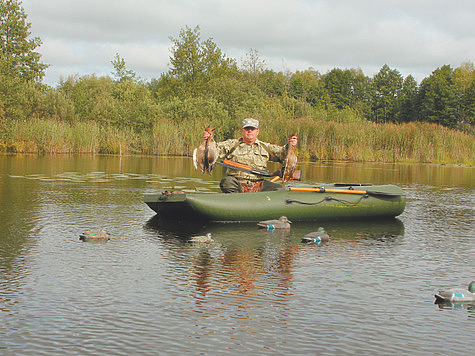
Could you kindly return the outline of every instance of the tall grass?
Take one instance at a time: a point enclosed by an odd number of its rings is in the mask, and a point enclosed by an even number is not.
[[[297,132],[299,139],[298,154],[301,159],[394,162],[409,162],[459,164],[474,167],[475,147],[474,135],[465,133],[434,124],[414,122],[401,124],[379,124],[356,118],[352,113],[341,112],[338,114],[316,115],[292,119],[281,116],[272,118],[264,113],[259,118],[261,122],[261,132],[259,138],[264,141],[284,145],[287,137],[292,133]],[[8,122],[0,136],[0,151],[23,153],[84,153],[182,155],[190,154],[201,142],[204,125],[208,124],[207,120],[199,118],[179,121],[171,119],[162,119],[156,120],[151,130],[137,133],[131,129],[120,129],[110,126],[102,126],[95,121],[71,123],[54,120],[33,119],[27,122],[21,121]],[[224,138],[217,126],[216,135],[217,140]],[[239,121],[236,125],[235,136],[240,134]]]

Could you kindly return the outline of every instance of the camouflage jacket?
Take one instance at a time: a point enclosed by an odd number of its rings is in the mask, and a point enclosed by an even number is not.
[[[238,139],[230,139],[216,144],[219,151],[219,160],[225,159],[244,164],[260,169],[267,169],[267,161],[280,162],[284,161],[287,151],[287,146],[280,146],[263,142],[258,140],[252,145],[247,144],[242,141],[242,137]],[[242,180],[254,179],[263,178],[250,173],[249,173],[227,168],[227,174]]]

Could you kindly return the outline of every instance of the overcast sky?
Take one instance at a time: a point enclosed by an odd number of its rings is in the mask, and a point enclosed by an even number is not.
[[[250,49],[257,50],[267,67],[275,71],[290,72],[312,68],[323,74],[334,68],[361,68],[365,75],[372,77],[385,63],[405,76],[412,74],[418,82],[429,75],[438,67],[448,64],[455,68],[468,61],[475,62],[475,4],[472,0],[85,0],[23,0],[23,6],[32,25],[32,35],[40,37],[43,43],[39,50],[43,62],[50,65],[46,72],[45,83],[54,86],[63,78],[77,74],[109,75],[112,71],[111,62],[117,52],[125,60],[128,68],[147,81],[168,71],[171,42],[170,37],[178,38],[181,28],[200,26],[202,41],[211,38],[226,55],[241,62]]]

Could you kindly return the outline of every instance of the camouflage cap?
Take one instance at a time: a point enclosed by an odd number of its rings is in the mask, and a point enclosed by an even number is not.
[[[242,128],[249,127],[258,128],[259,126],[259,121],[252,118],[247,118],[243,120],[242,124]]]

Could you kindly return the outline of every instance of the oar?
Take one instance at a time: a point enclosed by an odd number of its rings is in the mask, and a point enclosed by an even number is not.
[[[313,192],[318,193],[335,193],[356,194],[374,196],[402,196],[398,193],[382,192],[378,191],[356,190],[350,189],[343,190],[345,189],[335,189],[317,188],[295,187],[289,187],[290,191]]]

